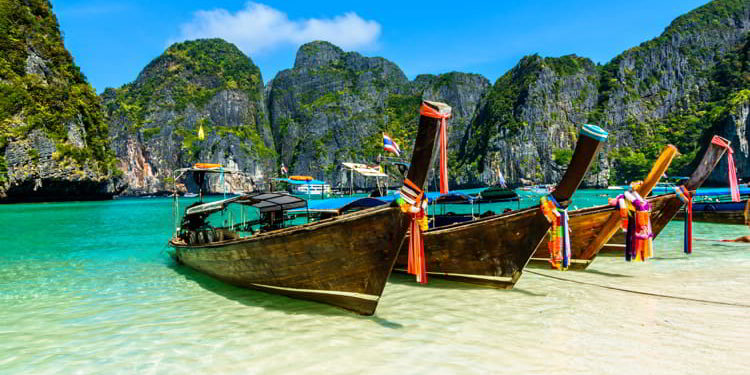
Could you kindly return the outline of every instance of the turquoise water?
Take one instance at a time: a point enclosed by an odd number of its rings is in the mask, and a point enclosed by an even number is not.
[[[682,255],[682,222],[671,223],[655,242],[656,258],[644,263],[627,263],[618,258],[598,258],[588,272],[527,271],[513,291],[492,290],[434,279],[426,286],[415,285],[410,277],[394,275],[387,286],[375,317],[361,317],[329,306],[232,287],[175,264],[167,257],[165,244],[173,228],[171,199],[153,198],[94,202],[0,205],[0,374],[197,374],[310,373],[314,374],[391,373],[422,374],[427,372],[473,374],[496,373],[726,374],[747,373],[746,361],[750,343],[750,308],[665,298],[601,288],[607,286],[689,298],[748,305],[750,301],[750,245],[696,240],[693,256]],[[750,233],[746,227],[695,223],[696,238],[732,238]],[[579,191],[573,204],[579,208],[607,201],[600,194],[616,195],[617,191]],[[537,198],[521,199],[521,206],[533,205]],[[560,277],[589,285],[552,279],[547,276]]]

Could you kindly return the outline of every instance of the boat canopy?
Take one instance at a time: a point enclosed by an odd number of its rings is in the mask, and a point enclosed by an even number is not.
[[[471,203],[474,199],[474,198],[466,194],[459,192],[449,192],[451,193],[443,194],[436,198],[435,202],[439,204],[446,204],[467,203]]]
[[[174,173],[178,175],[190,172],[216,173],[224,173],[228,174],[235,173],[243,174],[245,173],[235,169],[226,168],[218,164],[198,163],[194,165],[189,167],[174,170]]]
[[[363,176],[368,177],[388,177],[388,175],[380,171],[380,168],[377,166],[368,166],[364,164],[346,162],[341,164],[348,170],[353,171]]]
[[[260,192],[256,193],[251,193],[238,196],[218,201],[201,204],[191,207],[186,210],[186,216],[191,215],[208,214],[220,211],[224,209],[230,204],[239,204],[257,208],[262,213],[287,210],[306,207],[307,203],[304,199],[284,193],[274,192]]]
[[[273,180],[285,182],[290,184],[299,185],[324,185],[327,184],[323,181],[314,179],[310,180],[302,180],[286,178],[276,178]]]

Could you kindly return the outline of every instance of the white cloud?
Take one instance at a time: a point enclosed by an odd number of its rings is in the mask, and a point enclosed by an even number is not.
[[[380,33],[381,25],[375,21],[362,19],[354,11],[326,19],[311,19],[290,20],[286,14],[276,9],[260,3],[248,2],[244,9],[231,13],[224,9],[202,10],[195,12],[192,21],[180,25],[180,36],[170,42],[204,38],[221,38],[233,43],[248,54],[267,51],[282,45],[299,45],[316,40],[325,40],[346,49],[360,48],[374,45]]]

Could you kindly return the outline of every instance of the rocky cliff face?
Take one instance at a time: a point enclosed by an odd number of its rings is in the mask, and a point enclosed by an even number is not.
[[[558,59],[527,57],[497,81],[469,129],[475,142],[468,142],[461,152],[459,167],[467,178],[472,178],[472,171],[479,171],[483,180],[491,179],[500,170],[513,181],[523,177],[551,184],[559,179],[561,162],[567,159],[567,152],[574,138],[574,126],[586,122],[597,123],[610,132],[610,140],[603,155],[586,180],[587,185],[605,186],[608,181],[620,183],[643,178],[665,143],[676,144],[683,155],[673,163],[669,174],[689,174],[705,143],[715,133],[734,134],[740,132],[735,124],[742,123],[742,109],[730,103],[748,82],[738,71],[744,66],[741,49],[750,26],[750,3],[734,0],[718,0],[710,3],[676,19],[661,36],[624,52],[603,66],[594,66],[590,61],[568,55]],[[726,169],[720,166],[710,182],[726,182]],[[750,171],[743,162],[739,175],[750,176]],[[735,137],[736,143],[747,142],[744,133]]]
[[[494,181],[501,172],[509,182],[518,182],[522,178],[539,182],[553,182],[558,181],[570,160],[577,137],[576,126],[586,121],[586,114],[593,109],[597,101],[597,73],[595,65],[589,60],[572,55],[559,58],[544,58],[534,55],[525,58],[513,69],[498,80],[480,106],[477,116],[467,131],[468,142],[461,150],[459,162],[462,168],[456,178],[471,183],[489,183]],[[588,180],[593,184],[606,178],[607,164],[595,167]]]
[[[382,58],[369,58],[353,52],[345,52],[328,42],[313,42],[302,46],[298,51],[294,68],[280,72],[268,87],[268,104],[277,151],[283,163],[295,174],[308,174],[338,184],[348,184],[347,174],[342,173],[341,162],[374,163],[382,151],[382,132],[388,133],[408,156],[415,136],[419,105],[422,98],[450,102],[454,107],[454,119],[450,126],[451,150],[454,154],[464,139],[465,130],[474,114],[478,103],[489,87],[489,82],[481,76],[462,73],[450,73],[438,76],[424,75],[410,82],[395,64]],[[365,185],[366,181],[355,179],[357,185]]]
[[[604,186],[642,178],[665,143],[674,143],[682,153],[670,169],[669,175],[689,174],[711,134],[720,134],[732,140],[740,177],[750,177],[750,155],[747,126],[750,109],[750,4],[740,0],[716,0],[674,20],[661,36],[626,51],[603,66],[574,55],[552,58],[527,56],[493,84],[479,75],[455,72],[439,75],[421,75],[410,81],[393,61],[344,51],[328,42],[307,43],[299,49],[294,66],[279,73],[265,88],[258,68],[233,45],[218,39],[176,43],[148,65],[133,82],[118,89],[107,89],[101,97],[104,109],[63,46],[56,21],[46,0],[0,3],[0,26],[9,33],[0,35],[0,135],[0,199],[50,199],[106,197],[118,191],[117,174],[123,174],[127,194],[150,194],[171,189],[172,170],[199,162],[215,162],[247,172],[252,178],[229,179],[231,191],[248,190],[286,164],[292,174],[307,174],[336,184],[349,185],[348,176],[340,169],[343,161],[374,163],[382,155],[382,132],[388,133],[400,146],[408,159],[416,131],[419,104],[422,99],[443,101],[452,105],[455,114],[449,125],[449,169],[454,188],[493,183],[501,173],[513,184],[525,179],[540,183],[558,182],[570,158],[580,124],[595,123],[610,131],[610,141],[586,179],[585,186]],[[708,182],[726,184],[726,162],[722,162]],[[205,132],[205,140],[196,136],[201,126]],[[361,186],[368,184],[358,177],[354,184]],[[214,180],[212,191],[220,191]]]
[[[271,123],[278,154],[291,173],[310,175],[335,183],[340,181],[341,175],[338,168],[343,161],[373,161],[376,154],[375,146],[386,121],[385,107],[390,96],[405,92],[408,81],[402,71],[394,64],[382,58],[368,58],[352,52],[346,53],[328,42],[314,42],[302,46],[297,53],[294,68],[279,72],[272,82],[268,98]]]
[[[228,168],[243,170],[250,178],[227,176],[230,191],[246,191],[254,189],[276,165],[276,157],[264,99],[263,82],[259,69],[233,45],[222,40],[214,39],[185,42],[173,45],[146,67],[134,82],[117,89],[107,89],[102,96],[110,126],[110,132],[120,168],[123,172],[128,186],[125,194],[150,194],[172,189],[172,172],[176,169],[189,166],[197,162],[219,163]],[[216,176],[209,182],[209,190],[213,192],[223,191]],[[199,127],[204,129],[205,139],[198,139]]]
[[[105,199],[118,192],[118,179],[107,137],[107,125],[102,116],[98,98],[64,46],[57,21],[48,1],[31,0],[23,2],[7,1],[0,3],[0,70],[0,202],[27,201]]]

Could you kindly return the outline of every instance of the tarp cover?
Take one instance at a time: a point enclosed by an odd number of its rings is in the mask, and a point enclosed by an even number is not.
[[[388,177],[388,175],[380,171],[379,167],[375,166],[368,166],[364,164],[356,163],[352,163],[346,162],[341,164],[349,170],[352,170],[357,173],[363,176],[368,177]]]
[[[185,215],[207,214],[223,210],[227,205],[235,203],[254,207],[258,209],[262,212],[283,211],[293,209],[306,207],[307,203],[304,199],[284,193],[274,192],[272,193],[261,192],[257,193],[251,193],[238,196],[218,201],[206,203],[188,208]]]

